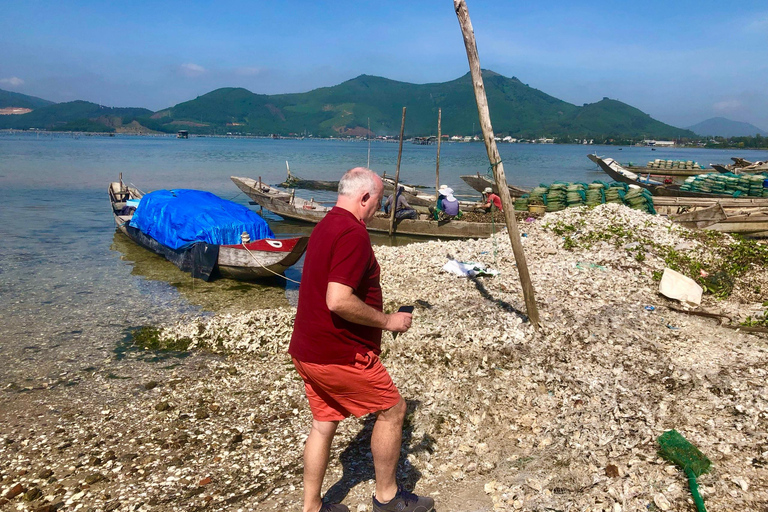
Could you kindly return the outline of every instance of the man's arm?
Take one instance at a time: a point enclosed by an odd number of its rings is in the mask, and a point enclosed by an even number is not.
[[[326,302],[330,311],[350,322],[396,332],[405,332],[410,328],[413,316],[409,313],[400,313],[386,314],[377,310],[366,304],[354,294],[352,288],[341,283],[329,282],[326,295]]]

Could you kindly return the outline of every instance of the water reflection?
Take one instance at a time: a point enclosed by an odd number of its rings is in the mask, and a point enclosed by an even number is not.
[[[231,312],[289,306],[291,302],[288,298],[293,295],[287,291],[286,280],[278,277],[258,282],[244,282],[221,278],[208,282],[192,278],[190,274],[183,272],[164,258],[138,245],[121,232],[115,230],[110,249],[121,254],[120,259],[132,266],[131,275],[154,281],[164,282],[176,289],[181,296],[191,304],[213,312]],[[295,274],[292,279],[298,280]]]

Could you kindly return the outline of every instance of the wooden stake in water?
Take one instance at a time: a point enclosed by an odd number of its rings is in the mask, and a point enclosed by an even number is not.
[[[474,33],[465,0],[454,0],[454,7],[463,35],[478,109],[479,119],[488,156],[499,191],[509,235],[523,290],[528,316],[534,328],[538,330],[540,322],[532,285],[515,217],[514,208],[507,184],[502,161],[495,142],[481,70]]]
[[[441,107],[438,111],[438,125],[437,146],[436,169],[436,193],[435,195],[436,203],[439,199],[439,179],[440,157],[441,131]]]
[[[394,222],[397,204],[397,194],[399,183],[399,174],[401,161],[404,132],[404,126],[406,115],[406,107],[403,107],[401,126],[400,134],[398,156],[394,184],[393,201],[391,207],[390,215],[389,236],[392,236],[394,229]]]

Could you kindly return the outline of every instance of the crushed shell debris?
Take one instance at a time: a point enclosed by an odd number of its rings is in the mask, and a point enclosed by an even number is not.
[[[520,226],[543,326],[537,333],[526,320],[522,292],[506,232],[487,240],[432,241],[399,247],[376,247],[388,312],[403,304],[416,304],[412,329],[394,339],[385,332],[383,360],[410,405],[399,477],[418,492],[434,495],[440,510],[563,510],[595,511],[688,510],[693,506],[683,473],[657,456],[655,439],[667,429],[676,428],[713,461],[713,471],[699,478],[701,493],[711,510],[759,510],[768,500],[768,404],[766,336],[721,328],[716,321],[671,310],[652,275],[666,266],[656,247],[667,246],[705,259],[712,248],[669,221],[610,203],[590,210],[575,207]],[[5,421],[0,442],[0,508],[15,510],[210,510],[272,509],[301,510],[303,444],[311,421],[301,383],[286,353],[295,311],[289,308],[182,319],[160,331],[165,339],[188,338],[198,350],[176,367],[153,371],[126,382],[96,375],[93,384],[108,401],[76,400],[52,423],[13,427]],[[367,451],[372,418],[342,421],[325,484],[331,498],[342,499],[354,510],[369,510],[374,471]],[[768,269],[753,268],[725,301],[706,295],[702,306],[738,319],[762,310],[768,294]],[[439,271],[448,258],[482,263],[501,272],[496,278],[461,279]],[[624,234],[625,239],[605,237],[587,247],[564,248],[565,238],[557,226],[576,226],[573,237],[599,232]],[[39,397],[40,407],[54,407]],[[635,257],[640,246],[645,258]]]

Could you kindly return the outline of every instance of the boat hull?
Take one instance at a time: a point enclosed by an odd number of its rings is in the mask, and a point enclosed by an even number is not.
[[[273,193],[273,188],[247,178],[231,177],[234,183],[256,204],[282,217],[316,224],[321,221],[331,208],[287,194],[279,194]],[[494,232],[498,232],[502,226],[489,223],[464,222],[459,220],[439,221],[426,219],[426,215],[420,215],[421,219],[396,219],[394,225],[395,234],[414,236],[421,236],[437,238],[483,238],[491,236]],[[378,214],[365,225],[369,231],[388,233],[390,220],[388,216],[382,216]]]
[[[307,247],[309,237],[298,237],[286,239],[263,239],[239,245],[217,245],[198,242],[185,249],[173,249],[159,242],[136,228],[130,226],[131,217],[118,214],[125,202],[116,200],[113,190],[114,183],[110,188],[110,195],[116,228],[137,244],[165,258],[184,271],[190,272],[193,276],[207,281],[218,276],[239,280],[259,280],[281,274],[300,259]],[[140,198],[141,194],[131,188],[128,193],[131,198]]]

